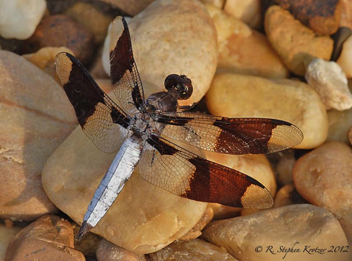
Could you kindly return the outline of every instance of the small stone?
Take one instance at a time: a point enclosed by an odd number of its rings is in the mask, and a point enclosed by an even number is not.
[[[35,65],[45,72],[53,78],[54,78],[59,84],[60,82],[56,74],[55,63],[54,65],[56,55],[61,52],[67,52],[73,55],[75,54],[69,49],[65,47],[44,47],[39,50],[35,53],[31,54],[27,54],[23,55],[23,57],[33,64]]]
[[[351,29],[352,29],[352,9],[351,0],[340,0],[341,4],[341,14],[340,23],[340,27],[347,27]]]
[[[100,11],[93,5],[89,3],[77,2],[64,13],[69,17],[73,19],[86,28],[90,31],[93,37],[96,44],[101,44],[104,40],[107,33],[108,26],[114,17],[103,13]]]
[[[277,193],[275,198],[273,207],[276,208],[284,206],[293,204],[293,199],[292,201],[294,190],[295,192],[295,188],[293,184],[288,184],[284,186],[283,186]]]
[[[193,86],[193,93],[190,99],[179,102],[181,106],[185,105],[189,105],[199,101],[205,94],[209,88],[216,69],[218,53],[217,48],[217,39],[216,30],[212,20],[203,4],[195,0],[158,0],[149,5],[145,10],[133,18],[128,24],[131,37],[134,56],[142,81],[146,81],[159,87],[159,91],[165,90],[163,84],[166,77],[170,74],[183,74],[187,76],[192,80]],[[108,45],[104,48],[103,57],[104,68],[110,68],[109,61],[109,50]]]
[[[284,79],[276,80],[269,80],[262,78],[253,76],[225,73],[219,73],[214,78],[211,87],[206,95],[207,107],[211,114],[229,117],[258,117],[279,119],[287,121],[299,127],[303,133],[304,139],[296,148],[308,149],[317,147],[324,142],[327,136],[328,126],[327,114],[325,108],[316,92],[306,84],[298,81]]]
[[[210,4],[220,9],[222,9],[223,8],[225,4],[225,0],[199,0],[204,4]]]
[[[343,44],[342,50],[340,55],[337,61],[337,64],[341,67],[347,78],[352,78],[352,63],[351,59],[352,55],[352,33]]]
[[[260,29],[262,26],[263,17],[262,16],[261,5],[261,1],[259,0],[251,0],[247,1],[239,0],[227,0],[223,6],[223,10],[230,15],[240,20],[245,23],[249,26],[254,29]]]
[[[32,221],[45,214],[57,211],[57,209],[47,197],[42,186],[41,175],[44,164],[50,155],[73,129],[78,124],[74,111],[61,86],[45,73],[22,57],[8,51],[0,51],[0,119],[1,138],[0,177],[1,181],[0,186],[0,218],[8,218],[16,220]]]
[[[86,63],[89,61],[94,50],[93,36],[86,28],[70,18],[64,15],[52,15],[46,17],[41,21],[33,35],[25,41],[23,52],[26,53],[33,53],[44,47],[68,47],[82,63]]]
[[[98,261],[113,261],[117,260],[124,261],[146,261],[145,255],[134,253],[116,245],[104,239],[100,241],[96,254]]]
[[[329,60],[333,50],[333,40],[328,36],[316,36],[312,30],[306,27],[296,20],[294,18],[288,11],[284,10],[278,6],[271,6],[267,11],[265,17],[265,29],[268,39],[283,61],[290,71],[300,76],[304,76],[306,67],[314,58],[319,58]]]
[[[136,15],[145,9],[149,5],[155,0],[99,0],[101,1],[109,4],[116,7],[122,11],[132,16],[134,16]]]
[[[212,222],[203,232],[203,238],[213,244],[225,249],[230,254],[239,260],[262,260],[266,261],[281,260],[302,260],[309,261],[322,260],[327,261],[334,260],[345,261],[349,260],[348,253],[326,253],[333,246],[342,246],[347,248],[347,240],[345,234],[336,218],[329,212],[323,208],[307,204],[302,204],[298,205],[292,205],[266,210],[250,215],[238,217],[226,220]],[[313,252],[315,248],[326,249],[323,255],[315,252],[311,254],[304,252],[306,244]],[[285,252],[281,250],[285,248],[299,249],[300,252]]]
[[[311,203],[325,208],[336,216],[345,232],[350,244],[352,243],[352,150],[350,146],[340,142],[328,142],[300,158],[295,165],[293,175],[295,186],[300,195]]]
[[[316,90],[322,100],[327,110],[331,109],[344,110],[350,109],[352,106],[352,95],[348,88],[348,84],[346,76],[336,62],[328,62],[321,59],[314,59],[307,68],[306,72],[305,77],[308,83],[312,88]]]
[[[29,38],[34,32],[36,28],[44,14],[46,9],[46,0],[13,0],[9,1],[5,0],[0,0],[0,35],[5,38],[14,38],[22,40]]]
[[[9,243],[12,241],[15,236],[21,229],[21,228],[16,226],[10,227],[10,228],[4,225],[0,224],[0,260],[4,260],[5,256],[5,253]]]
[[[352,117],[352,109],[348,109],[350,110],[341,111],[333,110],[329,110],[328,114],[329,126],[327,141],[339,141],[343,142],[347,144],[349,143],[347,134],[350,127],[351,127]]]
[[[217,72],[229,72],[253,75],[271,78],[284,78],[288,76],[289,72],[264,35],[256,31],[252,30],[243,22],[225,13],[221,10],[211,5],[206,5],[207,8],[213,20],[217,30],[219,55],[218,60]]]
[[[56,260],[79,261],[84,261],[85,259],[83,254],[73,248],[73,231],[69,222],[61,219],[56,216],[44,216],[21,230],[10,243],[7,249],[5,257],[5,261],[15,261],[32,260],[49,261]]]
[[[276,179],[279,184],[284,185],[289,184],[293,182],[292,173],[294,165],[296,161],[292,150],[285,150],[287,151],[280,152],[281,156],[276,166]]]
[[[336,32],[338,28],[340,23],[341,9],[341,1],[339,0],[281,0],[280,3],[281,8],[287,10],[298,20],[302,23],[307,26],[318,34],[323,35],[330,35]]]
[[[149,255],[150,261],[172,261],[176,260],[191,261],[195,260],[200,261],[220,261],[218,260],[227,261],[236,261],[236,259],[224,250],[203,240],[199,239],[195,239],[187,241],[177,241],[156,252]]]

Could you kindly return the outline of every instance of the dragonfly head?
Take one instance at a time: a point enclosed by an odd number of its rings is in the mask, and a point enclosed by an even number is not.
[[[184,75],[170,74],[172,75],[167,76],[164,83],[166,89],[170,92],[176,92],[178,101],[179,100],[186,100],[191,97],[191,96],[193,92],[193,88],[191,80]]]

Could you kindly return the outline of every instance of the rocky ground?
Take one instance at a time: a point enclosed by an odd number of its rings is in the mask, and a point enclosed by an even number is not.
[[[132,0],[71,0],[67,1],[41,0],[0,0],[0,219],[0,260],[12,261],[33,260],[100,260],[252,260],[351,260],[352,232],[352,7],[352,0],[201,0]],[[91,198],[115,155],[102,153],[85,135],[78,124],[74,111],[56,76],[54,61],[56,54],[63,51],[72,53],[87,67],[93,77],[107,93],[111,90],[109,75],[109,25],[116,15],[127,15],[135,58],[147,96],[163,89],[164,78],[171,73],[184,74],[191,78],[194,88],[193,96],[180,105],[197,103],[196,111],[229,117],[261,117],[285,120],[298,126],[304,134],[304,141],[293,149],[268,155],[223,155],[205,152],[206,158],[248,174],[264,184],[274,197],[274,206],[268,210],[239,209],[181,198],[152,185],[138,175],[138,168],[101,222],[80,242],[73,241]]]

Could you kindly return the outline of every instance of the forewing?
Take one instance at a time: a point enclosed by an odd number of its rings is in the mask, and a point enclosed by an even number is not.
[[[240,155],[245,154],[257,154],[270,153],[283,150],[299,144],[303,140],[303,135],[299,128],[292,124],[284,121],[272,119],[260,118],[230,118],[192,113],[163,113],[156,121],[167,124],[162,133],[164,137],[169,137],[175,140],[185,142],[202,149],[215,152]]]
[[[176,195],[198,201],[219,203],[225,205],[234,207],[257,208],[268,208],[272,206],[273,200],[271,195],[267,189],[260,183],[254,179],[242,173],[235,170],[204,159],[191,152],[186,150],[167,140],[151,134],[148,140],[139,165],[139,173],[147,181]]]
[[[121,132],[127,132],[122,128],[128,128],[130,119],[118,106],[102,91],[83,66],[75,57],[68,53],[59,53],[56,57],[56,70],[65,91],[75,110],[78,121],[86,135],[90,138],[99,149],[105,152],[116,152],[121,144],[122,137]]]
[[[126,22],[123,17],[119,16],[113,22],[111,27],[110,50],[110,63],[111,69],[110,71],[113,90],[124,110],[131,115],[137,112],[137,109],[144,106],[144,96],[143,87],[133,55],[132,47],[129,30]]]

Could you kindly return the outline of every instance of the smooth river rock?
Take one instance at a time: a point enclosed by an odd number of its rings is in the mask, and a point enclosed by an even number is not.
[[[218,52],[217,49],[217,39],[216,30],[212,20],[203,4],[195,0],[158,0],[149,5],[145,10],[133,18],[128,24],[131,36],[134,56],[142,81],[146,81],[154,84],[159,87],[159,91],[164,90],[164,79],[170,74],[183,74],[187,76],[192,80],[193,86],[193,94],[190,99],[183,101],[179,101],[181,105],[191,104],[200,100],[205,94],[209,88],[216,69]],[[109,73],[109,44],[107,44],[103,53],[103,61],[105,70]]]
[[[335,110],[329,110],[328,113],[329,126],[328,133],[327,141],[332,141],[334,140],[343,142],[347,144],[349,143],[348,138],[348,131],[351,126],[352,118],[352,109],[348,109],[350,110],[341,111]]]
[[[227,73],[222,73],[215,76],[210,89],[206,96],[207,106],[211,114],[229,117],[258,117],[271,118],[283,120],[293,123],[302,130],[305,139],[296,148],[308,149],[316,147],[324,142],[327,136],[328,126],[327,116],[325,108],[316,92],[306,84],[298,81],[284,79],[276,80],[268,80],[263,78],[252,76]]]
[[[293,205],[262,211],[251,215],[243,216],[211,223],[203,232],[203,238],[209,242],[227,250],[227,252],[239,260],[244,261],[260,260],[267,261],[285,260],[294,261],[300,260],[309,261],[329,261],[333,260],[348,261],[348,253],[328,253],[332,246],[342,246],[346,251],[347,245],[347,240],[343,230],[334,215],[323,208],[307,204],[301,204],[299,205]],[[323,254],[318,253],[324,251]]]
[[[21,227],[14,226],[10,227],[5,226],[7,225],[0,224],[0,260],[4,260],[6,251],[7,248],[9,243],[12,241],[15,236],[21,229]]]
[[[149,255],[149,261],[174,261],[178,260],[187,261],[195,261],[193,260],[202,261],[235,261],[237,260],[223,249],[217,246],[211,244],[203,240],[199,239],[195,239],[187,241],[177,241],[158,251]]]
[[[71,224],[67,221],[62,219],[57,216],[44,216],[24,228],[19,232],[8,246],[4,261],[18,261],[29,260],[52,261],[57,261],[61,260],[70,261],[85,261],[84,255],[80,252],[74,249],[73,230]]]
[[[226,71],[236,73],[254,75],[269,78],[286,78],[290,73],[283,63],[278,55],[271,46],[268,40],[263,34],[251,29],[250,27],[243,22],[227,14],[220,9],[215,7],[212,5],[206,5],[208,11],[213,19],[217,31],[219,52],[217,72],[222,72]]]
[[[74,111],[61,86],[45,73],[22,57],[8,51],[0,51],[0,119],[1,138],[0,177],[1,181],[0,186],[0,218],[8,218],[14,220],[31,221],[47,213],[52,213],[58,210],[47,197],[43,189],[41,179],[42,168],[47,159],[77,125]]]
[[[139,176],[137,169],[105,216],[92,231],[113,243],[128,250],[142,254],[153,252],[158,250],[184,235],[195,226],[205,211],[207,204],[178,197],[149,183]],[[102,152],[95,146],[83,132],[79,126],[74,131],[51,156],[45,165],[43,172],[43,186],[50,200],[61,210],[67,214],[78,223],[82,222],[85,213],[94,193],[115,155]]]
[[[325,208],[335,215],[340,222],[345,232],[350,244],[352,244],[352,150],[350,146],[340,142],[328,142],[300,158],[295,165],[293,173],[294,181],[297,190],[308,202]]]
[[[328,36],[318,36],[310,29],[306,27],[297,20],[287,11],[277,6],[271,6],[267,11],[265,17],[265,31],[270,42],[273,47],[280,56],[283,61],[290,71],[299,76],[304,76],[307,65],[315,58],[320,58],[326,60],[330,59],[333,49],[333,40]]]

